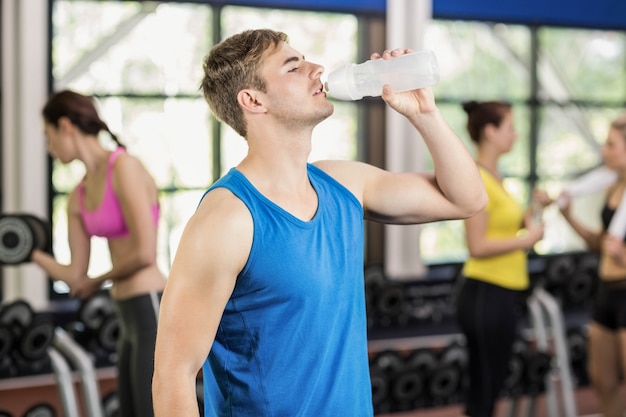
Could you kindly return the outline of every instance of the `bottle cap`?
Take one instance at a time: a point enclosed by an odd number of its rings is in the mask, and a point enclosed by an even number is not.
[[[357,64],[347,64],[332,71],[328,76],[326,84],[328,92],[334,98],[341,100],[358,100],[364,97],[358,92],[352,74],[352,67]]]

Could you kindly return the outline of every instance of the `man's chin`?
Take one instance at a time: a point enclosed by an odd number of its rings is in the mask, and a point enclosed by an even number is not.
[[[324,118],[323,120],[333,115],[334,111],[334,105],[332,102],[328,102],[329,105],[324,116]]]

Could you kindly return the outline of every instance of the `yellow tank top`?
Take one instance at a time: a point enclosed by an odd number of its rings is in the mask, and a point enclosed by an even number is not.
[[[525,250],[518,250],[491,257],[477,258],[470,257],[466,262],[463,271],[465,276],[513,290],[523,290],[528,288],[529,282],[527,268],[527,258]],[[487,238],[511,238],[516,236],[522,226],[524,212],[520,205],[488,171],[479,166],[480,173],[484,182],[487,193],[489,197],[489,201],[485,209],[488,215],[488,221],[486,233]]]

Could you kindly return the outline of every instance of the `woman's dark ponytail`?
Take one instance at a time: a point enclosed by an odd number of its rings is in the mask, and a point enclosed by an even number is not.
[[[93,98],[68,90],[64,90],[54,94],[49,98],[42,111],[43,118],[46,122],[58,127],[60,117],[66,117],[79,129],[84,133],[97,136],[102,130],[106,131],[117,145],[123,147],[117,136],[109,129],[107,124],[101,119],[96,108]]]

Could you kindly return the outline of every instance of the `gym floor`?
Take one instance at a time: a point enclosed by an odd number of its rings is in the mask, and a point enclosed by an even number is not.
[[[590,388],[582,388],[577,390],[575,394],[576,404],[576,412],[577,416],[592,417],[601,417],[601,413],[599,404],[595,395]],[[446,407],[414,410],[409,412],[405,412],[388,414],[380,414],[376,417],[458,417],[463,415],[463,409],[462,405],[455,405]],[[536,417],[550,417],[547,412],[545,400],[545,397],[539,397],[535,405],[535,414],[528,413],[528,403],[527,399],[522,399],[519,403],[517,409],[517,415]],[[510,412],[511,401],[507,400],[501,400],[498,404],[494,417],[514,417]],[[563,412],[559,416],[566,416]]]

